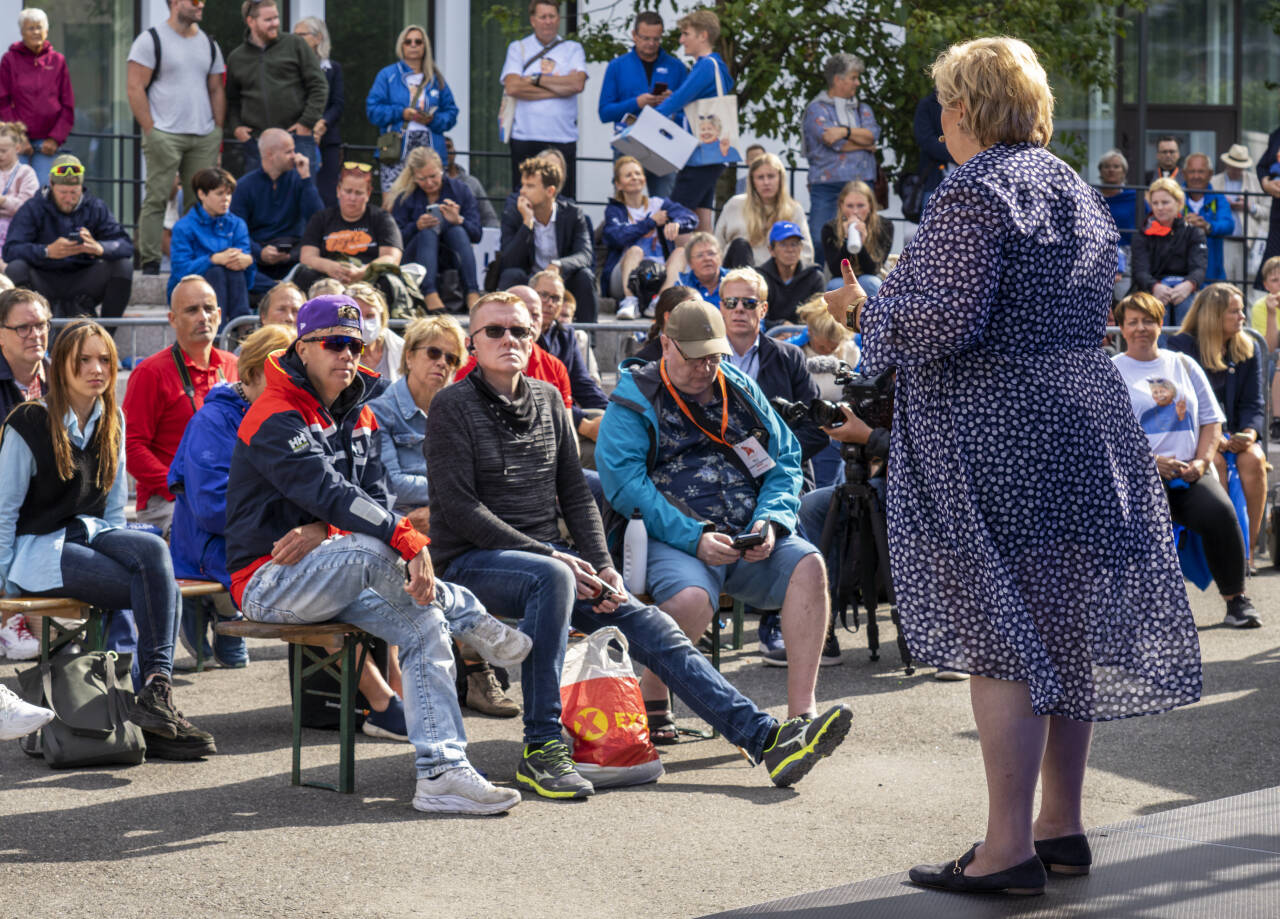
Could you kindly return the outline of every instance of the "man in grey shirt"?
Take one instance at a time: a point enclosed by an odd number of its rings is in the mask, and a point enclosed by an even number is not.
[[[196,202],[191,180],[198,170],[216,165],[226,107],[222,77],[225,67],[221,52],[213,39],[199,28],[205,6],[188,0],[169,0],[169,19],[138,35],[130,49],[127,67],[127,95],[131,110],[141,129],[147,179],[139,220],[138,249],[144,274],[158,274],[162,252],[163,217],[175,174],[181,174],[184,212]]]

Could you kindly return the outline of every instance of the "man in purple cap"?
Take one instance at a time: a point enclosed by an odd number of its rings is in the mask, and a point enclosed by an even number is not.
[[[520,793],[488,783],[467,761],[465,735],[453,680],[449,630],[460,636],[493,664],[514,668],[529,653],[531,639],[490,616],[469,591],[435,579],[425,538],[406,519],[387,510],[391,503],[376,436],[377,421],[366,404],[374,374],[357,365],[363,350],[360,307],[350,297],[338,295],[314,298],[303,305],[297,316],[298,337],[287,351],[274,353],[265,366],[267,391],[251,405],[240,427],[232,457],[227,494],[227,560],[234,598],[250,620],[301,625],[334,620],[351,623],[399,647],[408,735],[416,750],[417,787],[413,803],[417,810],[491,815],[519,804]]]

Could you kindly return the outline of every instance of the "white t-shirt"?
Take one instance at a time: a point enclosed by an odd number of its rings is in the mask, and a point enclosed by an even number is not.
[[[1200,426],[1226,421],[1204,372],[1191,358],[1163,349],[1154,361],[1138,361],[1125,354],[1114,355],[1113,361],[1125,381],[1134,412],[1148,438],[1153,454],[1171,457],[1184,463],[1195,459]]]
[[[576,142],[578,138],[577,118],[579,93],[572,96],[538,100],[517,100],[512,135],[514,139],[566,143]],[[567,75],[574,72],[586,72],[585,52],[577,41],[564,41],[528,67],[523,66],[542,50],[543,46],[533,34],[509,44],[500,80],[504,80],[510,74],[534,75],[541,72],[547,72],[557,75]],[[552,63],[544,67],[546,60]]]
[[[214,42],[211,56],[210,38],[198,28],[194,35],[185,37],[176,33],[166,20],[154,26],[162,48],[159,72],[148,91],[149,107],[156,129],[166,133],[204,135],[212,132],[215,126],[208,89],[208,77],[226,71],[221,51]],[[155,71],[155,43],[148,29],[144,30],[132,44],[127,59]]]
[[[645,258],[666,262],[658,235],[665,230],[665,225],[654,230],[634,243],[642,249]],[[639,223],[653,216],[657,211],[665,209],[666,203],[662,197],[651,196],[644,207],[636,208],[626,206],[630,223]]]

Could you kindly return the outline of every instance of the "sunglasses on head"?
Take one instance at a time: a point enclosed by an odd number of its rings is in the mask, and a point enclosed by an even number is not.
[[[489,339],[500,340],[509,332],[514,340],[521,341],[533,336],[533,330],[525,326],[505,326],[497,324],[485,325],[480,329]]]
[[[460,358],[454,353],[435,346],[420,346],[414,351],[424,351],[428,359],[432,361],[437,361],[443,359],[449,367],[455,368],[460,365]]]
[[[741,308],[741,309],[752,310],[757,308],[760,302],[758,298],[750,297],[721,297],[721,303],[723,308],[730,311]]]
[[[320,343],[325,350],[338,353],[349,350],[354,357],[359,358],[365,349],[365,345],[362,339],[343,335],[328,335],[314,338],[302,339],[302,341]]]
[[[369,164],[351,161],[347,161],[342,164],[343,171],[358,171],[364,173],[372,173],[372,166]]]
[[[53,167],[50,171],[50,174],[57,177],[72,177],[81,176],[85,173],[83,165],[72,163],[64,163]]]

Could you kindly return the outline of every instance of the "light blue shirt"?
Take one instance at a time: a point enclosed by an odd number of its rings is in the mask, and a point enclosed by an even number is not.
[[[65,529],[46,534],[27,534],[16,536],[19,511],[26,498],[29,481],[38,474],[34,457],[23,437],[13,434],[0,440],[0,481],[6,484],[0,492],[0,584],[7,595],[62,588],[61,559],[66,533]],[[84,524],[90,542],[103,531],[124,526],[127,491],[124,421],[121,413],[120,452],[116,477],[108,494],[104,519],[81,515],[77,518]],[[82,433],[75,412],[69,410],[63,420],[71,443],[82,450],[91,438],[102,411],[102,401],[97,399]],[[44,470],[42,474],[57,475],[55,470]],[[21,578],[21,584],[12,579],[10,574]]]
[[[760,337],[759,332],[755,341],[745,354],[739,355],[731,344],[728,359],[732,365],[754,380],[758,378],[759,366],[759,355]]]
[[[379,396],[368,403],[378,422],[377,434],[380,447],[380,457],[388,476],[390,488],[394,495],[394,510],[404,513],[429,504],[427,466],[424,451],[427,416],[417,405],[409,389],[407,377],[402,377],[394,382]]]

